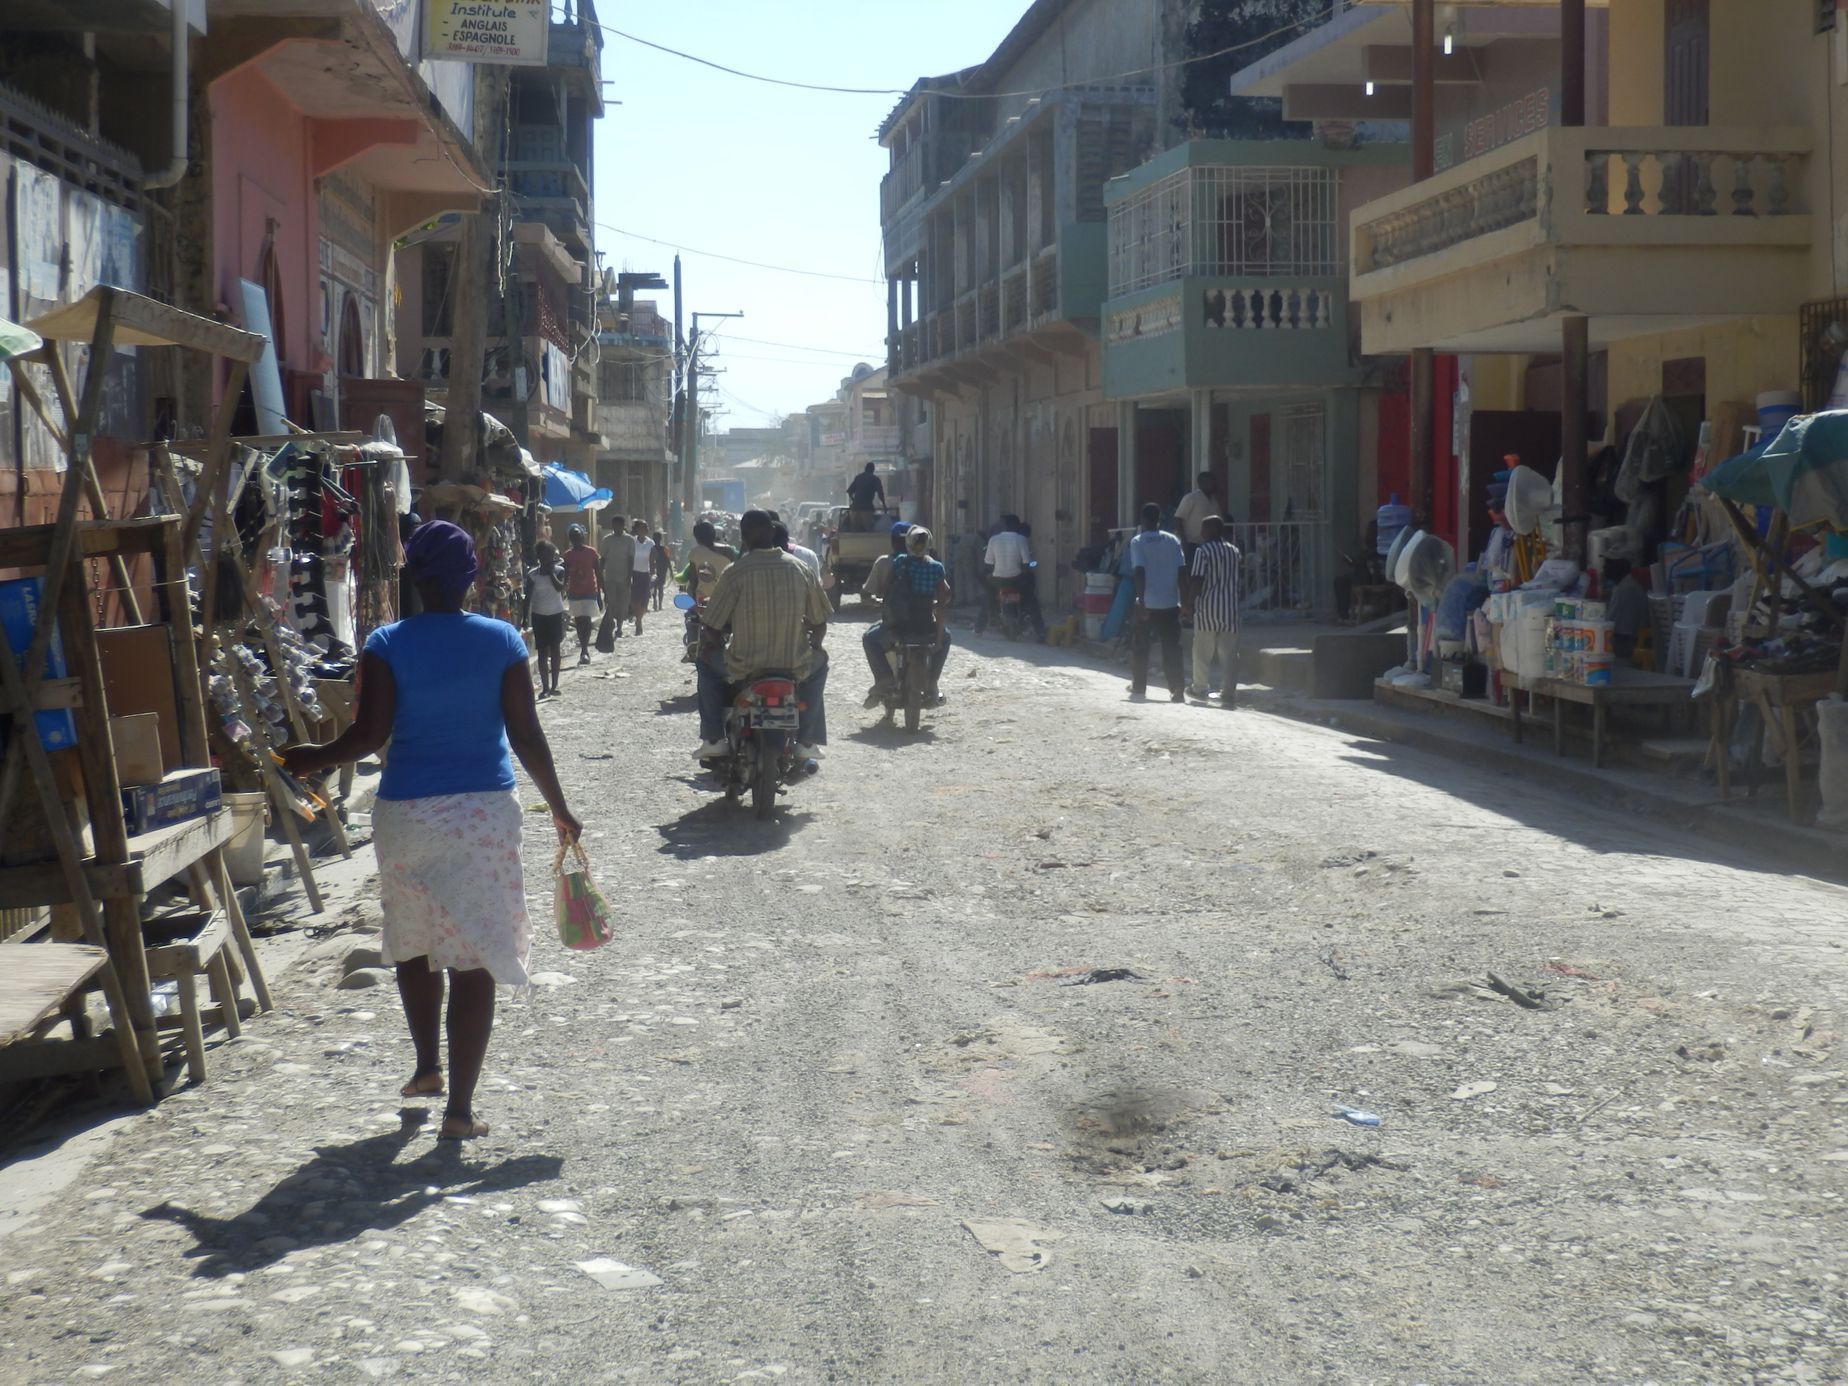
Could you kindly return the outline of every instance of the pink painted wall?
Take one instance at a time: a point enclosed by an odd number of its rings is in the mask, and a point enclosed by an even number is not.
[[[248,65],[214,82],[209,89],[212,136],[214,279],[218,300],[239,316],[239,278],[260,282],[259,263],[272,218],[283,296],[283,338],[277,345],[284,372],[318,370],[319,280],[319,207],[311,174],[309,124],[273,84]]]

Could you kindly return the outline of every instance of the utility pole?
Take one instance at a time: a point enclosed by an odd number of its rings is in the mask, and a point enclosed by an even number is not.
[[[701,337],[699,321],[702,317],[742,319],[743,312],[719,313],[692,313],[693,329],[689,343],[685,384],[686,416],[683,422],[683,505],[688,513],[696,513],[702,508],[698,476],[698,445],[700,426],[699,387],[699,356]]]
[[[486,261],[481,212],[464,213],[449,270],[448,291],[451,304],[451,339],[445,400],[445,428],[436,472],[443,482],[459,482],[477,469],[479,423],[486,323],[485,296],[469,288]]]
[[[681,467],[682,497],[673,534],[677,543],[685,543],[690,533],[688,492],[686,488],[687,452],[685,439],[687,406],[685,385],[686,347],[683,325],[683,291],[680,255],[674,257],[673,284],[674,367],[670,419],[678,425],[672,428],[674,443]]]

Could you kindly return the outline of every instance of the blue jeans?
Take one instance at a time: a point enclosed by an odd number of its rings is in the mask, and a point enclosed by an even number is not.
[[[865,631],[862,642],[876,685],[891,682],[891,668],[884,653],[896,643],[896,636],[888,640],[883,622],[876,622]],[[947,627],[929,662],[929,682],[933,691],[937,688],[952,642]]]
[[[728,681],[721,651],[702,654],[696,665],[699,720],[701,741],[707,744],[724,740],[726,708],[741,686]],[[828,667],[826,651],[817,651],[811,673],[797,685],[797,696],[803,706],[796,740],[803,745],[825,745],[827,740],[825,721],[824,691]]]

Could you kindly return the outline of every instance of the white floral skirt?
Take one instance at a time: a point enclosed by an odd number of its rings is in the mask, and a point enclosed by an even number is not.
[[[431,969],[487,970],[499,984],[525,987],[532,931],[526,909],[521,850],[523,815],[518,799],[510,790],[376,801],[373,816],[374,844],[380,872],[383,910],[382,958],[386,966],[427,956]]]

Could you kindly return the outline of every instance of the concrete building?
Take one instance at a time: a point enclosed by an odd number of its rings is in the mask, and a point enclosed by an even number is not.
[[[1434,365],[1428,455],[1412,457],[1435,527],[1468,555],[1482,542],[1481,488],[1503,453],[1516,452],[1545,471],[1562,458],[1568,513],[1588,511],[1586,454],[1602,440],[1621,441],[1648,400],[1660,396],[1693,437],[1700,422],[1712,425],[1717,456],[1739,450],[1758,392],[1794,389],[1811,409],[1824,404],[1836,379],[1848,310],[1834,192],[1842,177],[1843,114],[1837,88],[1848,76],[1848,35],[1834,5],[1768,5],[1746,0],[1625,0],[1617,4],[1433,6],[1431,111],[1422,179],[1352,212],[1350,290],[1365,351],[1382,354],[1430,352]],[[1411,8],[1353,4],[1280,60],[1270,74],[1290,113],[1305,119],[1352,111],[1365,101],[1372,49],[1411,42]],[[1391,96],[1400,111],[1414,109],[1406,71]]]
[[[484,145],[496,151],[489,168],[504,190],[502,211],[479,266],[457,265],[462,227],[452,218],[412,238],[401,255],[400,371],[425,383],[432,399],[442,402],[448,381],[457,296],[466,293],[486,295],[487,328],[481,407],[505,423],[541,463],[557,461],[588,475],[604,449],[593,416],[597,385],[593,369],[600,283],[595,260],[592,129],[603,113],[600,30],[593,0],[563,0],[554,6],[545,66],[484,69],[477,98]]]
[[[1250,569],[1246,588],[1257,606],[1306,615],[1331,609],[1338,553],[1351,552],[1374,505],[1381,412],[1394,416],[1385,372],[1362,358],[1345,291],[1346,211],[1406,181],[1403,143],[1358,143],[1350,126],[1324,140],[1189,140],[1107,185],[1109,294],[1103,306],[1103,390],[1118,406],[1119,458],[1133,496],[1166,504],[1187,491],[1199,473],[1213,473]],[[1099,459],[1098,490],[1110,490],[1108,454]]]
[[[631,519],[644,518],[653,526],[664,525],[673,463],[668,434],[673,371],[672,327],[652,300],[625,300],[613,291],[614,273],[605,272],[606,289],[600,306],[595,369],[597,380],[593,430],[602,438],[593,473],[598,483],[616,495],[613,510]]]
[[[918,82],[878,129],[890,163],[880,193],[889,298],[889,384],[893,390],[929,402],[928,474],[915,489],[933,526],[950,533],[984,531],[1005,511],[1028,520],[1042,561],[1042,599],[1062,607],[1075,596],[1078,576],[1069,565],[1094,519],[1122,524],[1145,498],[1171,505],[1180,493],[1139,494],[1137,452],[1168,446],[1155,428],[1143,432],[1132,404],[1112,399],[1105,371],[1104,325],[1109,286],[1106,186],[1190,135],[1283,132],[1222,94],[1236,53],[1255,55],[1274,45],[1282,19],[1325,7],[1285,0],[1248,15],[1242,6],[1175,0],[1130,5],[1103,0],[1035,0],[996,50],[978,66]],[[899,444],[909,455],[922,430]],[[1183,415],[1193,406],[1182,386]]]
[[[1394,492],[1418,505],[1434,527],[1472,553],[1486,537],[1485,485],[1512,450],[1550,469],[1559,452],[1559,343],[1550,339],[1531,361],[1452,351],[1436,338],[1411,345],[1431,347],[1431,402],[1415,404],[1413,387],[1391,397],[1370,466],[1362,448],[1359,518]],[[1472,165],[1479,169],[1536,132],[1560,126],[1562,102],[1560,9],[1552,3],[1441,7],[1433,10],[1430,167],[1443,178]],[[1285,122],[1409,121],[1413,113],[1413,20],[1407,7],[1360,3],[1346,5],[1328,21],[1233,76],[1232,92],[1281,100]],[[1378,361],[1404,363],[1421,316],[1436,305],[1421,287],[1394,307],[1394,330],[1380,331],[1373,285],[1361,282],[1370,251],[1353,246],[1352,314],[1361,349]],[[1607,83],[1615,85],[1605,12],[1594,7],[1586,16],[1584,36],[1587,120],[1604,122]],[[1490,311],[1503,286],[1484,279],[1471,289]],[[1395,188],[1359,201],[1389,204],[1410,195]],[[1355,221],[1355,199],[1342,207],[1344,230]],[[1416,442],[1411,435],[1414,418],[1423,424]],[[1602,408],[1602,383],[1592,387]]]
[[[472,72],[464,64],[420,60],[416,6],[396,0],[179,0],[185,6],[184,149],[172,137],[176,77],[171,0],[124,0],[108,5],[16,0],[0,9],[0,173],[12,212],[0,236],[10,295],[2,311],[23,321],[104,282],[145,291],[193,311],[249,323],[241,280],[262,289],[276,345],[287,415],[302,425],[339,423],[371,380],[392,374],[394,321],[390,309],[394,240],[438,213],[476,207],[489,178],[472,142]],[[146,479],[108,439],[144,439],[161,419],[181,430],[206,427],[217,382],[207,363],[179,352],[153,352],[111,377],[108,435],[96,452],[105,483],[132,510]],[[49,437],[40,424],[0,403],[0,492],[17,492],[16,518],[38,518],[37,497],[54,484]]]

